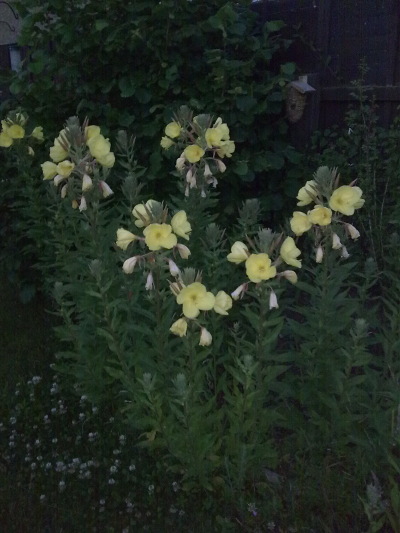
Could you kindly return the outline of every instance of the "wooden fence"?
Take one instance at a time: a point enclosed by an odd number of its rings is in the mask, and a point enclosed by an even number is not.
[[[288,36],[301,35],[288,50],[283,59],[296,62],[302,74],[309,74],[308,82],[318,90],[308,98],[304,115],[300,121],[293,126],[293,132],[300,142],[305,141],[313,130],[327,128],[342,121],[349,104],[354,99],[350,94],[355,90],[351,82],[360,77],[359,70],[360,61],[364,60],[368,68],[364,81],[379,107],[380,124],[386,127],[390,125],[400,104],[400,0],[263,0],[252,5],[260,14],[263,20],[271,20],[282,19],[288,26],[286,30]]]

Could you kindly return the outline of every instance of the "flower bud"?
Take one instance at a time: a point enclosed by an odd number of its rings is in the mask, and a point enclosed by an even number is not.
[[[148,272],[150,273],[147,276],[147,278],[145,288],[146,290],[150,290],[154,289],[154,281],[152,272]]]
[[[169,270],[172,276],[177,277],[175,276],[179,276],[180,272],[180,270],[174,261],[170,259],[168,259]]]
[[[332,238],[332,249],[338,250],[338,249],[342,248],[342,244],[339,237],[336,233],[333,233]]]
[[[352,224],[346,223],[345,226],[351,238],[354,240],[358,239],[360,237],[360,233]]]
[[[76,199],[74,199],[71,204],[72,208],[74,209],[78,209],[79,205]]]
[[[298,277],[295,271],[290,270],[286,270],[282,272],[281,271],[280,276],[283,277],[293,284],[297,283],[298,279]]]
[[[235,301],[242,297],[244,293],[247,289],[247,283],[244,283],[238,287],[237,288],[236,290],[231,293],[231,296]]]
[[[350,255],[348,252],[346,247],[344,246],[343,245],[342,250],[341,256],[343,259],[347,259],[351,256]]]
[[[184,259],[188,259],[189,255],[191,255],[191,253],[188,247],[182,244],[178,243],[176,246],[176,248],[177,248],[181,258]]]
[[[176,169],[181,172],[184,169],[186,160],[184,156],[181,155],[176,161]]]
[[[170,331],[174,334],[180,337],[186,336],[187,330],[187,321],[185,318],[181,318],[174,322],[170,328]]]
[[[66,197],[68,185],[66,183],[61,189],[61,198],[65,198]]]
[[[212,176],[212,173],[208,164],[209,163],[205,163],[204,173],[204,177],[207,178]]]
[[[133,256],[133,257],[126,259],[123,264],[123,269],[124,273],[129,274],[131,274],[133,271],[136,264],[138,260],[138,256]]]
[[[269,301],[269,308],[270,310],[274,308],[278,309],[279,307],[279,306],[276,293],[271,289],[271,291]]]
[[[211,334],[206,328],[202,327],[201,330],[199,345],[202,346],[207,346],[211,345],[212,341],[212,336]]]
[[[84,195],[83,197],[82,195],[79,206],[79,211],[82,212],[82,211],[87,210],[87,203]]]
[[[170,283],[170,289],[174,296],[176,296],[181,292],[182,288],[181,284],[176,282],[172,282],[174,283]]]
[[[321,245],[319,245],[316,251],[316,256],[315,261],[318,263],[322,263],[323,258],[324,254],[324,253],[323,249]]]
[[[54,182],[54,186],[58,186],[65,178],[62,176],[58,174],[54,177],[53,184]]]
[[[216,161],[218,168],[221,173],[225,172],[226,168],[226,166],[221,160],[217,159],[216,160]]]
[[[113,191],[105,181],[100,181],[99,184],[100,187],[103,195],[103,198],[107,198],[109,196],[113,194]]]
[[[93,187],[93,183],[91,177],[87,174],[86,173],[83,175],[82,184],[82,192],[85,192],[89,190]]]

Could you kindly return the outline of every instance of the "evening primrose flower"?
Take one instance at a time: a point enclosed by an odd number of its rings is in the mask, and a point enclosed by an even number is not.
[[[122,228],[117,229],[117,238],[116,245],[123,250],[126,250],[129,244],[138,238],[138,237],[129,231]]]
[[[234,263],[238,264],[244,261],[246,261],[249,256],[249,252],[248,247],[244,243],[240,241],[236,241],[232,246],[231,249],[231,253],[227,255],[227,260]]]
[[[20,139],[24,138],[25,134],[25,131],[23,127],[17,124],[13,124],[7,128],[7,135],[13,139]]]
[[[103,158],[109,154],[111,146],[109,141],[103,137],[100,133],[89,138],[86,144],[88,146],[90,153],[95,159],[99,159]]]
[[[13,143],[13,139],[4,131],[3,130],[0,134],[0,147],[4,147],[6,148],[10,147]]]
[[[264,280],[270,279],[276,276],[276,267],[271,265],[271,260],[266,253],[260,253],[258,254],[252,254],[247,258],[246,263],[246,273],[249,279],[254,283],[258,283]]]
[[[213,308],[216,313],[223,315],[228,315],[228,310],[231,309],[233,304],[232,299],[227,293],[223,291],[219,291],[215,297],[215,301],[214,306]]]
[[[216,128],[208,128],[206,131],[205,135],[205,139],[209,148],[216,147],[220,147],[222,142],[222,132],[220,129]]]
[[[146,226],[151,222],[151,218],[149,214],[152,210],[152,205],[154,205],[158,202],[150,199],[144,204],[142,203],[135,206],[132,211],[133,216],[136,218],[135,225],[140,228]]]
[[[339,212],[345,215],[350,216],[354,214],[355,209],[361,208],[364,204],[365,200],[361,198],[363,193],[360,187],[356,187],[348,186],[342,186],[334,190],[329,201],[329,205],[332,210]]]
[[[195,163],[199,161],[204,156],[205,152],[201,147],[195,144],[194,145],[190,145],[185,148],[183,153],[184,153],[186,159],[191,163]]]
[[[290,221],[290,225],[293,232],[296,236],[300,236],[311,228],[312,224],[305,213],[296,211],[293,215]]]
[[[302,187],[299,191],[297,195],[297,200],[299,200],[297,204],[299,206],[304,206],[309,204],[313,201],[315,196],[316,196],[316,188],[317,184],[315,180],[311,180],[306,182],[305,186]]]
[[[177,296],[177,303],[183,306],[183,314],[188,318],[193,319],[197,317],[201,311],[211,310],[214,306],[215,302],[215,297],[211,292],[207,292],[206,287],[199,282],[195,282],[183,288]]]
[[[167,150],[168,149],[174,144],[175,144],[173,140],[168,137],[164,136],[163,136],[160,142],[160,144],[162,148]]]
[[[171,325],[170,330],[172,333],[180,337],[186,336],[187,330],[187,320],[184,318],[180,318]]]
[[[181,127],[179,123],[175,121],[173,121],[166,126],[165,130],[165,134],[172,139],[178,137],[179,137],[181,131]]]
[[[301,253],[300,249],[297,248],[294,239],[291,237],[287,237],[283,243],[280,250],[280,255],[284,262],[289,265],[296,267],[301,268],[301,260],[296,259]]]
[[[212,336],[211,334],[206,328],[202,327],[201,330],[200,338],[199,343],[200,346],[207,346],[211,345],[212,341]]]
[[[218,156],[222,158],[225,157],[230,158],[234,152],[235,150],[235,144],[232,140],[227,140],[222,142],[218,150],[217,151]]]
[[[185,238],[183,239],[189,240],[189,234],[191,231],[191,226],[187,219],[186,211],[181,210],[174,215],[171,220],[171,225],[174,233],[179,236]]]
[[[44,127],[38,126],[34,128],[31,134],[31,138],[32,137],[39,141],[44,141],[43,128]]]
[[[54,144],[50,149],[50,158],[56,163],[58,163],[64,160],[68,155],[68,151],[63,148],[63,146],[61,146],[59,138],[54,139]]]
[[[75,164],[68,160],[67,160],[60,162],[57,166],[57,174],[63,177],[64,178],[68,178],[71,174],[75,166]]]
[[[115,163],[115,154],[112,152],[108,152],[105,156],[99,157],[96,158],[97,162],[101,165],[106,168],[112,168]]]
[[[168,224],[160,224],[154,223],[146,227],[143,232],[145,239],[146,244],[150,250],[155,251],[162,249],[160,248],[170,249],[174,247],[177,243],[177,239],[176,235],[172,231],[172,227]]]
[[[54,162],[47,161],[42,164],[41,164],[43,175],[43,179],[45,180],[49,180],[53,178],[57,175],[58,171],[57,170],[57,166]]]
[[[309,211],[307,215],[310,222],[317,225],[322,226],[326,226],[330,224],[332,217],[332,213],[331,209],[319,205],[315,206],[313,210]]]
[[[91,138],[101,134],[101,131],[99,126],[94,125],[90,125],[85,128],[85,130],[86,144]]]

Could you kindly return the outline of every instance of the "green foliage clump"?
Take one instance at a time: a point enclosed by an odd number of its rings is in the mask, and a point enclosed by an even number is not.
[[[104,4],[92,0],[83,2],[77,7],[75,2],[16,0],[15,5],[22,18],[21,45],[30,47],[21,71],[11,79],[11,89],[16,98],[53,133],[64,118],[76,113],[89,116],[91,121],[106,124],[111,134],[122,128],[132,128],[136,137],[139,162],[147,167],[147,180],[157,179],[157,188],[162,187],[168,194],[171,190],[164,178],[170,168],[158,149],[158,135],[174,110],[185,103],[196,111],[217,108],[227,121],[238,144],[238,156],[228,171],[226,183],[223,187],[226,206],[231,216],[233,206],[245,190],[248,196],[258,194],[266,211],[279,212],[285,204],[285,199],[295,193],[297,172],[293,164],[299,161],[299,155],[287,142],[287,125],[283,116],[284,88],[294,75],[295,65],[289,62],[273,67],[273,59],[291,43],[278,34],[284,23],[277,21],[262,23],[248,0],[229,2],[223,0],[201,1],[174,0],[130,2],[112,0]],[[284,167],[287,180],[281,180]]]

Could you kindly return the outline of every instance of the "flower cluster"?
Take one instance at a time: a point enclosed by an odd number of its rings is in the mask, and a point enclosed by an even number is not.
[[[137,235],[123,228],[118,228],[116,245],[123,250],[127,250],[128,246],[135,241],[140,241],[144,243],[148,250],[148,252],[130,257],[123,262],[123,271],[127,274],[131,274],[137,263],[144,265],[154,266],[156,256],[155,252],[162,252],[165,250],[170,250],[178,252],[181,258],[186,259],[190,256],[190,251],[187,246],[178,242],[178,236],[188,241],[191,230],[191,226],[187,218],[186,212],[182,210],[169,217],[168,209],[164,208],[163,204],[154,200],[149,200],[145,203],[139,204],[134,207],[132,211],[136,227],[143,228],[143,236]],[[162,262],[165,261],[169,268],[170,272],[173,276],[179,275],[179,269],[174,261],[162,253],[158,254]],[[152,267],[147,277],[146,288],[149,290],[153,288],[153,280]]]
[[[26,134],[26,129],[28,120],[28,116],[24,113],[18,111],[14,111],[9,113],[6,119],[1,121],[0,143],[0,147],[8,148],[23,139],[27,139],[39,142],[43,142],[43,128],[40,126],[34,127],[30,134]],[[29,155],[35,155],[32,147],[28,145],[27,148]]]
[[[284,264],[301,269],[301,260],[297,258],[300,256],[301,252],[297,247],[293,238],[275,234],[270,229],[263,229],[258,232],[258,236],[254,242],[248,238],[248,245],[238,240],[232,245],[231,250],[227,257],[228,261],[237,264],[244,263],[246,268],[246,275],[250,281],[257,284],[265,281],[269,281],[278,278],[284,278],[293,283],[297,283],[297,275],[295,271],[291,270],[277,270]],[[242,296],[247,289],[249,282],[245,282],[238,287],[231,295],[235,300]],[[277,298],[274,291],[271,286],[270,299],[270,308],[278,307]]]
[[[161,141],[161,146],[166,150],[175,145],[182,151],[176,162],[176,169],[185,179],[185,195],[188,196],[193,188],[200,189],[202,197],[206,196],[206,189],[211,185],[215,187],[217,183],[216,174],[225,172],[226,166],[221,159],[230,158],[235,150],[235,143],[230,138],[229,128],[219,116],[214,122],[210,115],[199,115],[195,117],[185,108],[181,108],[180,113],[176,116],[174,121],[168,124],[165,129],[165,135]]]
[[[86,120],[81,128],[78,118],[72,117],[67,122],[66,126],[59,134],[50,150],[50,160],[41,164],[44,180],[52,180],[55,186],[61,185],[60,192],[62,199],[68,195],[72,200],[72,206],[82,211],[87,210],[87,197],[90,191],[97,190],[103,199],[114,193],[104,179],[107,172],[115,163],[115,157],[109,141],[101,133],[100,127],[95,125],[88,125]],[[104,174],[100,178],[100,171]]]
[[[181,337],[186,336],[188,327],[188,319],[200,327],[200,335],[199,346],[209,346],[212,342],[212,336],[210,332],[196,320],[199,316],[201,311],[213,311],[221,315],[227,315],[232,306],[232,299],[226,292],[220,291],[215,295],[207,290],[205,286],[201,281],[201,275],[195,272],[191,269],[186,269],[174,282],[170,284],[171,290],[176,297],[177,304],[182,305],[182,313],[184,316],[180,318],[172,324],[170,331],[174,334]]]
[[[342,258],[347,258],[349,255],[338,234],[343,227],[345,231],[352,239],[356,239],[361,235],[354,226],[341,220],[341,215],[350,216],[354,214],[355,210],[360,208],[365,204],[362,195],[362,190],[353,183],[349,185],[338,186],[340,177],[335,169],[331,170],[326,167],[320,167],[316,173],[313,180],[307,181],[297,194],[298,206],[307,206],[314,203],[313,208],[306,213],[299,211],[294,212],[290,221],[290,228],[296,236],[300,236],[312,229],[315,233],[316,261],[321,263],[324,253],[324,242],[330,241],[333,249],[340,250]]]

